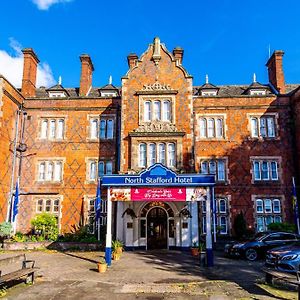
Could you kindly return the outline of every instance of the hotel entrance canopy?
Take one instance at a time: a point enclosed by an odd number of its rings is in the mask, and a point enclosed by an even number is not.
[[[112,201],[200,201],[206,200],[206,241],[207,263],[209,267],[213,265],[212,243],[211,224],[211,201],[213,198],[213,188],[215,184],[215,175],[191,174],[179,174],[161,164],[157,163],[137,174],[104,175],[101,182],[101,185],[108,188],[107,199],[107,221],[106,250],[105,257],[109,266],[111,263],[111,237],[112,215]]]

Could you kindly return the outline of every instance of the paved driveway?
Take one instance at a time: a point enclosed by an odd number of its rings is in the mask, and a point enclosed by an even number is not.
[[[27,258],[36,260],[36,264],[39,268],[35,284],[31,286],[18,285],[8,291],[7,299],[94,299],[193,299],[231,299],[250,298],[255,295],[255,299],[272,299],[266,292],[255,285],[256,280],[262,279],[263,275],[259,270],[263,262],[250,262],[239,260],[233,260],[225,258],[220,254],[216,256],[215,267],[209,269],[198,266],[198,260],[192,257],[189,253],[176,251],[143,251],[127,252],[123,254],[120,261],[113,262],[112,267],[104,274],[97,273],[96,263],[103,254],[98,252],[41,252],[27,252]],[[1,257],[13,255],[11,253],[4,253]]]

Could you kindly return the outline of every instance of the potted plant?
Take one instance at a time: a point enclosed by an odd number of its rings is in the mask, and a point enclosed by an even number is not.
[[[112,256],[113,260],[119,260],[122,252],[122,243],[120,241],[116,240],[112,242]]]
[[[198,246],[196,242],[193,242],[193,246],[191,248],[191,252],[192,256],[198,256],[199,252]]]
[[[97,264],[98,268],[98,272],[101,273],[102,273],[106,272],[107,268],[107,264],[104,258],[101,258],[99,262]]]

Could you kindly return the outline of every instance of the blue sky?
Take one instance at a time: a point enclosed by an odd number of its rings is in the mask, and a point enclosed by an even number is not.
[[[175,0],[159,1],[128,0],[123,1],[75,0],[7,0],[1,2],[1,13],[0,56],[0,72],[12,81],[20,81],[22,59],[20,53],[21,47],[33,47],[41,61],[40,73],[43,78],[39,83],[50,85],[56,82],[61,74],[64,87],[79,86],[80,67],[79,54],[86,53],[91,55],[95,68],[93,79],[93,86],[104,86],[108,81],[109,74],[113,76],[113,84],[120,85],[120,77],[127,72],[127,54],[134,52],[141,55],[155,36],[158,36],[171,52],[175,46],[182,46],[185,50],[183,63],[190,74],[194,76],[194,85],[203,84],[207,73],[211,82],[215,84],[250,84],[255,71],[258,82],[267,83],[267,73],[265,65],[268,58],[268,49],[270,44],[271,51],[281,49],[285,51],[284,66],[286,83],[300,83],[300,28],[298,20],[300,2],[296,0],[288,1],[270,0],[236,1],[238,0],[184,1]]]

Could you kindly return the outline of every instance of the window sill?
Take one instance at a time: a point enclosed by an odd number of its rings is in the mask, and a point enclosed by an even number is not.
[[[252,184],[258,185],[273,184],[277,184],[277,185],[281,184],[281,182],[278,178],[278,180],[256,180],[252,181]]]
[[[48,181],[44,180],[46,181],[37,180],[36,183],[39,184],[43,184],[47,185],[45,184],[57,185],[61,185],[65,182],[61,181]]]

